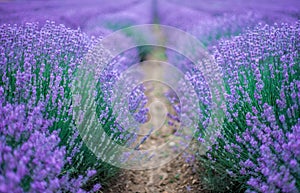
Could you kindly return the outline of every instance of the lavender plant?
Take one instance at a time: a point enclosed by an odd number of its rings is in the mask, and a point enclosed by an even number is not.
[[[299,152],[300,145],[299,138],[300,108],[299,110],[300,99],[299,42],[300,28],[299,21],[293,25],[284,24],[271,26],[265,25],[260,25],[253,30],[227,41],[223,41],[218,45],[214,55],[218,64],[222,67],[226,91],[227,112],[220,134],[213,145],[211,145],[205,157],[198,157],[201,164],[208,169],[204,178],[208,188],[222,192],[233,191],[260,192],[299,192],[300,184],[299,165],[300,161]]]
[[[28,23],[23,26],[2,25],[0,30],[1,52],[0,79],[1,95],[1,142],[4,149],[1,153],[1,181],[0,185],[3,191],[11,187],[15,187],[17,192],[28,191],[32,192],[59,191],[66,191],[77,192],[92,188],[95,183],[95,190],[101,187],[96,183],[103,182],[117,171],[114,168],[102,162],[85,146],[80,137],[73,119],[72,112],[71,87],[73,76],[82,58],[92,42],[89,38],[78,30],[71,30],[62,25],[57,25],[53,22],[48,22],[39,29],[38,24]],[[20,156],[24,159],[24,165],[18,163]],[[5,115],[11,110],[11,115]],[[21,167],[19,173],[17,167]]]
[[[0,108],[1,123],[0,128],[1,139],[0,137],[1,150],[0,169],[1,173],[0,178],[0,191],[3,192],[85,192],[82,187],[87,181],[89,176],[84,177],[72,178],[70,173],[68,172],[64,175],[62,175],[66,161],[65,157],[66,153],[66,148],[59,145],[60,140],[58,135],[59,131],[49,132],[48,128],[52,126],[53,121],[45,119],[44,120],[42,110],[44,105],[41,103],[35,107],[28,106],[25,104],[14,105],[16,104],[7,104],[3,106],[4,102],[2,97]],[[1,94],[3,94],[3,88],[1,88]]]

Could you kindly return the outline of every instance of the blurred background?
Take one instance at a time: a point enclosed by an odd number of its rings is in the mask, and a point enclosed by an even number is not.
[[[188,0],[183,1],[175,0],[121,0],[117,1],[103,0],[90,0],[86,1],[74,0],[67,0],[63,1],[55,0],[40,1],[22,0],[14,1],[0,1],[0,23],[18,24],[28,22],[38,22],[42,25],[47,20],[52,20],[60,24],[63,24],[71,28],[80,28],[89,35],[104,35],[115,30],[133,25],[142,24],[157,23],[174,26],[184,29],[189,29],[197,24],[208,20],[214,18],[222,17],[226,14],[239,14],[244,15],[250,12],[261,18],[267,22],[279,22],[296,21],[299,17],[300,1],[294,0],[251,0],[247,1],[237,0],[212,0],[208,1],[200,0],[196,1]]]

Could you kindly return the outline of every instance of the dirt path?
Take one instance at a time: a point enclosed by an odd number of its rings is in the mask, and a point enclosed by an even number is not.
[[[139,171],[135,170],[123,170],[114,182],[110,186],[109,190],[104,191],[110,193],[157,193],[161,192],[166,193],[195,192],[202,192],[198,177],[196,165],[192,162],[188,163],[181,154],[179,156],[172,160],[168,163],[158,168]],[[147,149],[156,148],[165,143],[167,139],[175,133],[175,129],[166,124],[165,123],[162,127],[151,134],[144,144],[140,145],[140,149]],[[155,87],[154,91],[146,93],[149,100],[149,104],[153,104],[153,101],[163,101],[160,97],[159,93],[168,89],[162,85],[151,82],[150,86]],[[159,63],[155,63],[143,66],[149,77],[162,76],[164,71]],[[161,122],[162,109],[158,105],[150,108],[152,119],[157,122]],[[167,106],[168,112],[173,109],[169,106]],[[150,59],[155,59],[154,57]]]
[[[179,157],[179,158],[161,167],[152,170],[138,171],[124,170],[114,183],[110,185],[110,188],[104,192],[115,193],[185,193],[198,192],[196,193],[205,192],[201,189],[201,185],[199,183],[198,176],[191,164],[187,164],[184,159]]]
[[[110,193],[157,193],[161,192],[166,193],[195,192],[204,192],[201,188],[199,181],[196,164],[192,161],[188,163],[182,155],[180,155],[163,166],[157,168],[139,171],[140,170],[122,170],[121,174],[110,184],[109,189],[104,191]],[[166,123],[160,129],[153,132],[147,140],[140,147],[140,149],[147,149],[156,148],[162,144],[164,144],[168,138],[174,134],[175,130]],[[151,92],[146,90],[146,94],[149,100],[148,104],[152,105],[154,101],[163,101],[161,92],[165,92],[169,89],[162,84],[150,83],[150,85],[146,86]],[[145,79],[152,77],[161,78],[164,76],[165,70],[159,62],[142,66],[145,72]],[[150,112],[153,121],[160,122],[162,118],[163,111],[167,109],[168,112],[172,111],[172,106],[164,106],[166,109],[162,108],[160,103],[154,103],[158,105],[154,105],[150,106]],[[164,55],[165,51],[163,48],[155,48],[147,57],[148,60],[167,60]],[[154,29],[159,38],[163,41],[163,34],[160,34],[159,29]],[[152,90],[148,88],[152,86]]]

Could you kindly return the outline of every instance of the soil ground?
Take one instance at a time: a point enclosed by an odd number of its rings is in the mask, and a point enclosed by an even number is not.
[[[167,163],[155,169],[141,170],[127,170],[123,169],[120,174],[113,180],[107,189],[102,192],[106,193],[177,193],[206,192],[200,183],[197,164],[192,161],[187,163],[181,154]],[[174,129],[165,124],[155,133],[151,134],[149,138],[139,147],[142,149],[146,149],[155,148],[164,143],[170,135],[174,134]],[[159,78],[163,76],[164,70],[160,64],[155,62],[150,65],[146,65],[142,66],[145,72],[145,78],[150,77],[155,77]],[[149,60],[155,60],[157,59],[162,60],[165,58],[158,58],[157,56],[161,57],[164,52],[163,48],[157,48],[146,58]],[[154,85],[154,87],[157,92],[145,93],[150,101],[149,103],[156,100],[157,96],[153,94],[165,89],[162,85]],[[160,117],[154,118],[161,114],[160,109],[154,109],[151,115],[154,119],[154,121],[159,121]],[[171,110],[170,105],[166,109]]]

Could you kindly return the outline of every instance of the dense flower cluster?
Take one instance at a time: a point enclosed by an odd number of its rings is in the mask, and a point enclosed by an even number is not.
[[[56,184],[55,188],[67,186],[71,183],[74,185],[66,188],[73,188],[73,193],[88,181],[79,176],[75,184],[75,180],[69,180],[69,176],[76,176],[84,174],[92,168],[99,168],[103,172],[101,160],[92,155],[89,149],[81,142],[80,137],[73,120],[71,87],[73,78],[78,66],[82,60],[90,45],[100,43],[95,40],[90,40],[78,30],[72,30],[61,25],[57,26],[52,22],[47,22],[43,27],[39,28],[38,24],[27,23],[23,26],[1,25],[1,90],[1,104],[8,108],[16,108],[28,113],[38,107],[39,115],[32,115],[33,119],[39,119],[38,124],[33,125],[37,127],[42,126],[40,133],[36,133],[31,129],[16,130],[22,128],[19,122],[17,126],[3,125],[3,139],[7,139],[10,134],[13,140],[24,140],[24,144],[30,143],[33,148],[42,143],[46,144],[45,154],[49,154],[56,148],[58,152],[54,152],[53,162],[41,162],[40,170],[44,167],[57,167],[53,175]],[[133,135],[125,131],[133,125],[121,125],[116,121],[127,121],[118,116],[113,110],[112,97],[120,93],[114,93],[114,84],[119,78],[123,70],[138,62],[137,50],[132,49],[108,62],[107,67],[100,73],[98,92],[99,96],[98,115],[108,134],[113,134],[117,140],[127,142]],[[144,93],[144,87],[141,85],[133,90],[128,97],[128,106],[123,106],[119,111],[124,115],[131,114],[137,123],[137,125],[146,122],[148,109],[145,107],[147,99]],[[45,191],[52,187],[50,179],[46,183],[44,178],[39,178],[39,188],[44,187],[38,191]],[[31,135],[45,135],[38,139],[44,142],[35,141],[32,145],[29,139]],[[18,151],[17,146],[11,148],[7,151],[8,155],[13,151]],[[23,181],[24,175],[19,174],[17,184]],[[9,124],[11,120],[2,118],[3,124]],[[4,181],[11,179],[5,174],[1,177]],[[22,123],[27,119],[31,119],[25,114],[24,119],[19,119]],[[49,141],[47,136],[56,137],[54,141]],[[26,177],[28,186],[34,183]],[[27,133],[28,137],[24,139],[22,138],[23,133]],[[28,170],[35,169],[35,165],[30,165]],[[1,113],[5,114],[5,108],[1,108]],[[22,188],[13,183],[11,186]],[[32,173],[26,176],[34,177]],[[59,178],[60,173],[66,173]],[[25,157],[30,155],[24,154]]]
[[[247,192],[298,192],[300,188],[299,164],[300,160],[299,153],[300,145],[299,141],[300,107],[300,83],[299,54],[300,26],[299,22],[290,26],[286,24],[271,26],[259,26],[243,35],[233,38],[233,40],[223,41],[218,45],[215,55],[217,63],[222,67],[226,89],[227,111],[221,134],[207,154],[207,160],[202,158],[201,162],[208,165],[218,175],[227,176],[239,184],[246,184]],[[233,186],[227,183],[227,187]]]
[[[1,100],[1,146],[3,150],[1,154],[1,190],[5,191],[9,189],[18,192],[26,191],[37,192],[69,191],[74,192],[80,191],[82,186],[87,182],[88,178],[82,176],[94,166],[100,166],[99,160],[95,160],[95,164],[83,163],[84,157],[83,152],[87,151],[79,139],[78,133],[72,119],[71,90],[72,76],[90,44],[90,40],[78,30],[72,30],[60,25],[56,25],[52,22],[48,22],[40,29],[37,24],[29,23],[23,26],[2,25],[0,29],[1,53],[0,59],[1,63],[0,69],[1,78],[0,82]]]
[[[1,166],[0,169],[1,173],[0,178],[0,192],[62,192],[66,191],[77,192],[86,192],[80,187],[89,180],[86,176],[85,178],[80,177],[76,179],[70,177],[69,173],[60,177],[62,171],[65,164],[65,157],[66,151],[64,147],[59,146],[60,139],[57,131],[49,132],[48,127],[52,125],[52,121],[43,118],[41,110],[44,106],[38,105],[31,110],[25,105],[16,105],[8,104],[4,106],[0,105],[0,115],[1,119],[0,132],[1,136],[0,141],[1,153],[0,162]]]

